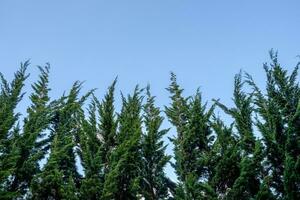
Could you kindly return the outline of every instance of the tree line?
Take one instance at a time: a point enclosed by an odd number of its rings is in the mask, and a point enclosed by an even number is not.
[[[178,84],[175,74],[171,73],[170,85],[167,89],[170,95],[170,104],[162,108],[156,107],[155,98],[151,93],[150,86],[141,89],[137,86],[130,95],[121,95],[122,105],[120,112],[116,112],[114,104],[116,79],[109,87],[103,99],[96,98],[93,90],[81,95],[82,82],[76,81],[68,92],[53,101],[49,96],[49,65],[38,67],[40,72],[39,78],[32,86],[32,92],[29,97],[31,102],[24,119],[20,119],[20,114],[15,109],[24,96],[23,87],[28,76],[27,69],[29,62],[24,62],[9,83],[0,72],[0,199],[67,200],[145,200],[200,200],[204,199],[213,200],[217,199],[236,200],[274,200],[278,199],[291,200],[300,199],[300,90],[297,78],[299,63],[291,73],[284,69],[277,60],[277,52],[270,51],[270,62],[264,64],[266,79],[266,87],[261,89],[249,74],[240,72],[234,78],[233,107],[228,107],[219,100],[213,100],[211,107],[201,98],[201,93],[198,89],[193,96],[184,96],[182,87]],[[168,140],[174,144],[174,157],[166,154],[167,142],[163,139],[170,130],[161,128],[164,121],[163,112],[176,131],[176,135]],[[165,167],[169,162],[175,170],[178,181],[172,180],[165,174]],[[220,109],[234,120],[231,124],[226,124],[222,118],[215,113],[216,108]],[[79,173],[79,162],[84,173]]]

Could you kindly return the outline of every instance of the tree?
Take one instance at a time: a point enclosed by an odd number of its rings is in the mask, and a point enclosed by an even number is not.
[[[211,143],[213,140],[211,129],[209,125],[211,116],[213,112],[213,106],[206,112],[206,104],[202,105],[201,96],[199,90],[192,99],[182,97],[182,90],[177,83],[175,74],[171,74],[171,84],[168,89],[171,94],[172,105],[166,108],[166,113],[170,121],[176,128],[178,136],[170,140],[174,143],[175,158],[176,162],[174,166],[180,182],[176,192],[176,199],[214,199],[215,195],[212,189],[208,183],[209,174],[208,163],[208,159],[207,155],[210,150]]]
[[[1,83],[0,102],[0,167],[0,196],[4,199],[11,199],[19,194],[15,191],[9,191],[11,183],[14,181],[13,173],[16,169],[16,164],[19,157],[19,149],[17,143],[19,136],[20,132],[20,128],[17,122],[20,115],[19,113],[15,113],[15,109],[17,105],[21,100],[23,96],[22,89],[24,85],[24,82],[27,78],[26,70],[29,64],[29,60],[24,63],[21,63],[20,69],[15,73],[13,81],[9,84],[1,73],[0,74]]]
[[[88,112],[89,116],[87,120],[83,114],[81,121],[81,130],[79,136],[79,145],[80,143],[79,153],[85,176],[81,184],[80,193],[81,199],[95,200],[101,198],[101,193],[103,186],[103,174],[101,173],[103,164],[101,154],[102,142],[99,137],[99,130],[97,129],[96,106],[95,100],[89,106]]]
[[[60,104],[55,110],[54,116],[52,120],[51,129],[51,135],[53,138],[51,145],[49,158],[42,172],[35,177],[35,181],[32,185],[32,199],[65,199],[65,190],[70,190],[74,197],[68,197],[68,199],[73,199],[77,198],[77,190],[81,178],[77,170],[75,156],[75,139],[78,135],[80,130],[80,124],[79,120],[82,111],[81,106],[92,91],[91,91],[79,99],[78,98],[81,86],[81,83],[75,82],[68,96],[63,96],[60,100]],[[68,185],[74,181],[75,187]]]
[[[240,168],[239,164],[241,159],[240,152],[237,145],[238,141],[236,137],[233,132],[233,124],[228,128],[220,118],[214,117],[212,125],[213,130],[216,135],[216,140],[213,145],[212,150],[209,155],[210,159],[210,167],[213,169],[210,181],[210,183],[214,189],[219,199],[225,199],[228,193],[233,186],[240,173]]]
[[[113,149],[115,148],[116,144],[116,133],[117,123],[115,118],[114,101],[114,92],[117,79],[115,79],[112,84],[108,89],[108,91],[104,98],[101,102],[94,96],[92,103],[89,105],[88,114],[89,112],[88,120],[86,120],[84,115],[82,115],[82,120],[81,125],[82,131],[80,135],[80,148],[79,155],[80,155],[85,174],[84,178],[81,185],[81,199],[100,199],[102,195],[103,188],[105,175],[109,170],[109,158]]]
[[[164,168],[169,161],[171,157],[164,154],[167,146],[168,145],[164,145],[162,138],[168,131],[170,129],[164,129],[160,130],[164,118],[160,114],[161,112],[159,108],[154,105],[155,101],[155,97],[151,95],[150,91],[150,87],[148,84],[147,91],[147,102],[143,107],[144,112],[143,119],[144,117],[145,132],[142,136],[142,157],[143,171],[141,175],[142,177],[142,193],[145,199],[152,200],[165,199],[169,196],[168,191],[167,178],[164,172]]]
[[[228,193],[228,199],[234,199],[238,198],[247,199],[253,199],[259,190],[260,180],[259,181],[260,169],[260,163],[262,160],[262,150],[261,143],[255,139],[253,131],[252,113],[253,113],[252,99],[252,95],[247,95],[242,89],[244,83],[242,80],[242,74],[241,72],[235,76],[234,89],[234,95],[233,99],[235,106],[234,108],[228,108],[224,105],[217,101],[216,104],[228,114],[233,117],[238,136],[238,149],[236,149],[239,153],[241,157],[240,166],[240,173],[229,192]]]
[[[17,145],[19,150],[19,154],[18,159],[16,163],[16,168],[12,175],[14,178],[10,186],[9,191],[13,192],[17,192],[23,195],[28,191],[28,188],[34,175],[40,171],[39,164],[41,160],[45,155],[49,147],[49,139],[45,138],[46,134],[45,131],[48,127],[50,123],[51,117],[51,104],[48,103],[50,99],[48,95],[49,90],[48,85],[49,63],[44,68],[38,67],[40,71],[39,81],[33,84],[32,87],[34,92],[32,93],[30,97],[32,104],[27,110],[28,114],[24,121],[23,132],[19,137],[17,141]]]
[[[141,169],[141,141],[142,129],[141,108],[142,110],[141,102],[142,98],[140,95],[140,90],[136,87],[132,96],[128,95],[127,100],[123,95],[122,97],[123,103],[121,112],[118,117],[119,127],[117,136],[116,141],[117,145],[112,152],[110,157],[109,172],[106,174],[105,179],[104,188],[102,198],[108,200],[112,199],[119,200],[131,200],[138,199],[140,195],[140,186],[139,188]]]
[[[101,150],[102,154],[101,156],[104,169],[104,173],[108,172],[110,167],[109,164],[109,160],[111,153],[116,146],[116,131],[118,123],[117,123],[115,114],[114,101],[114,96],[115,86],[117,82],[116,78],[108,89],[108,91],[101,103],[97,100],[96,99],[96,103],[98,110],[100,119],[99,128],[102,141],[102,148]]]
[[[298,79],[299,62],[291,74],[279,64],[277,53],[270,51],[271,62],[264,64],[266,75],[266,88],[261,90],[250,75],[245,72],[245,80],[241,72],[234,77],[233,107],[228,107],[216,99],[210,108],[203,101],[199,90],[192,96],[185,97],[175,75],[171,72],[171,83],[167,89],[170,94],[171,104],[165,107],[165,113],[168,119],[175,128],[176,135],[169,139],[174,145],[174,163],[170,161],[170,156],[166,155],[166,144],[164,138],[170,129],[163,129],[164,118],[159,107],[155,106],[156,98],[150,94],[150,86],[147,86],[145,96],[137,86],[132,95],[122,96],[122,105],[120,113],[116,113],[114,105],[114,95],[116,80],[110,85],[103,99],[97,99],[93,94],[93,90],[81,96],[82,83],[76,81],[69,92],[56,100],[50,100],[49,91],[49,65],[39,68],[40,73],[37,81],[32,84],[33,91],[29,97],[30,103],[25,118],[19,119],[21,114],[16,111],[17,106],[23,97],[23,86],[28,76],[27,71],[28,62],[23,62],[10,83],[0,72],[0,199],[77,200],[81,199],[92,200],[102,199],[107,200],[159,200],[200,200],[204,199],[213,200],[217,199],[228,200],[236,199],[257,200],[300,200],[300,89]],[[165,174],[164,169],[167,163],[174,167],[178,180],[175,184]],[[230,124],[226,124],[223,117],[214,114],[216,105],[234,121]],[[85,104],[87,99],[91,100],[89,104]]]
[[[264,64],[264,68],[266,73],[267,79],[266,94],[262,93],[255,83],[252,77],[248,74],[247,76],[249,85],[253,88],[255,97],[254,102],[257,108],[257,112],[261,119],[257,119],[257,126],[262,136],[265,149],[266,160],[263,164],[264,169],[268,175],[266,177],[269,181],[270,186],[273,191],[276,198],[295,199],[299,199],[300,184],[299,173],[299,140],[299,121],[298,108],[300,93],[298,82],[296,82],[299,62],[291,75],[288,75],[286,70],[283,69],[278,62],[278,58],[277,54],[272,49],[270,52],[271,64]]]

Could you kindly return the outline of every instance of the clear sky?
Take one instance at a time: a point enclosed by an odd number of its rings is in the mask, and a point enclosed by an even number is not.
[[[118,109],[120,102],[119,93],[120,89],[125,93],[130,93],[138,82],[142,87],[149,83],[152,87],[152,93],[157,96],[157,105],[161,106],[169,103],[168,94],[165,89],[169,83],[169,72],[173,71],[177,74],[179,82],[185,89],[186,95],[193,94],[197,87],[200,87],[205,100],[209,101],[213,98],[220,98],[223,103],[231,105],[231,96],[233,88],[233,76],[241,69],[246,71],[253,75],[259,85],[263,85],[264,77],[262,63],[268,61],[268,51],[272,48],[279,51],[279,59],[288,70],[292,70],[295,65],[299,60],[300,48],[300,0],[281,1],[277,0],[254,0],[250,1],[232,0],[221,1],[187,0],[120,0],[98,1],[54,0],[49,1],[27,0],[0,0],[0,71],[10,79],[18,68],[20,62],[30,59],[32,64],[29,70],[32,75],[28,80],[26,90],[30,91],[28,86],[36,79],[36,65],[42,65],[48,61],[51,65],[51,97],[57,97],[70,88],[74,80],[85,80],[83,91],[98,87],[96,94],[101,98],[114,77],[119,76],[116,102]],[[26,96],[19,109],[23,113],[29,100]],[[168,167],[167,172],[173,178],[172,170]],[[171,126],[166,122],[165,127]],[[173,129],[170,134],[174,133]]]

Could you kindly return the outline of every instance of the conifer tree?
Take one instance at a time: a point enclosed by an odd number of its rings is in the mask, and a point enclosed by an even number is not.
[[[79,155],[80,155],[85,174],[84,178],[81,185],[81,199],[100,199],[102,194],[103,187],[105,175],[109,170],[109,159],[111,152],[114,148],[116,144],[116,133],[117,123],[115,118],[114,101],[114,92],[117,79],[115,79],[111,86],[108,89],[108,91],[104,98],[101,102],[94,96],[93,100],[88,109],[89,117],[87,121],[83,114],[82,119],[81,125],[82,131],[80,135],[80,148]]]
[[[23,96],[22,89],[28,76],[26,72],[29,62],[22,63],[11,82],[8,82],[0,72],[0,199],[73,200],[94,200],[98,199],[109,200],[147,200],[170,199],[187,200],[218,199],[295,200],[300,199],[300,91],[298,80],[298,64],[291,74],[278,63],[277,54],[270,50],[271,64],[264,64],[266,75],[266,89],[260,90],[250,75],[246,73],[246,82],[242,78],[242,73],[237,74],[234,79],[233,108],[228,108],[217,100],[209,110],[203,102],[199,89],[194,96],[184,97],[183,90],[178,84],[175,75],[171,73],[171,84],[167,89],[170,93],[171,104],[164,109],[170,122],[176,129],[176,135],[170,139],[174,146],[175,163],[171,163],[178,177],[178,183],[174,183],[165,175],[164,168],[171,158],[165,153],[166,147],[163,138],[170,129],[162,129],[163,118],[159,107],[155,106],[155,97],[151,95],[149,85],[146,91],[146,100],[143,104],[143,96],[137,86],[132,96],[122,97],[122,108],[120,114],[115,114],[114,101],[115,80],[109,88],[102,101],[94,96],[86,108],[84,103],[94,90],[80,97],[81,83],[75,82],[69,93],[54,101],[50,101],[49,92],[49,65],[39,67],[40,73],[38,80],[32,85],[33,93],[29,96],[30,102],[24,121],[20,123],[20,114],[15,111]],[[228,126],[223,119],[212,114],[216,105],[233,118],[233,123]],[[245,82],[252,90],[250,94],[245,92]],[[84,173],[80,175],[81,167]]]
[[[262,135],[263,141],[265,145],[265,149],[266,161],[263,166],[266,172],[267,176],[265,177],[276,198],[291,199],[299,199],[300,192],[299,161],[299,117],[298,112],[300,92],[298,83],[296,81],[299,64],[298,63],[291,75],[288,75],[286,70],[283,69],[278,62],[277,54],[272,50],[270,51],[271,63],[263,65],[266,72],[267,79],[266,94],[262,93],[255,83],[252,77],[248,74],[248,82],[254,90],[255,99],[254,100],[258,113],[261,118],[257,120],[257,125],[259,130]]]
[[[104,166],[103,172],[106,173],[109,171],[109,159],[112,151],[116,146],[116,135],[117,123],[115,114],[114,101],[114,96],[115,86],[117,82],[116,78],[108,89],[108,91],[101,103],[96,99],[96,104],[98,109],[100,121],[99,124],[99,129],[102,142],[102,146],[101,153],[103,168]]]
[[[246,199],[253,199],[259,190],[260,180],[259,181],[260,169],[260,163],[262,160],[262,147],[260,141],[256,141],[253,131],[252,113],[253,113],[252,99],[252,95],[247,95],[242,89],[244,83],[242,80],[242,73],[240,73],[235,76],[234,89],[234,95],[233,99],[235,107],[230,109],[217,101],[217,105],[225,111],[225,112],[233,117],[238,136],[239,136],[238,147],[237,151],[240,152],[241,159],[240,166],[240,172],[239,176],[235,181],[233,185],[228,194],[228,199],[235,199],[239,198]]]
[[[171,123],[176,127],[177,133],[177,137],[172,139],[175,147],[174,150],[175,158],[176,162],[174,166],[180,182],[177,189],[175,198],[188,200],[193,199],[215,199],[215,194],[210,185],[208,185],[209,174],[208,163],[208,159],[207,155],[210,150],[210,145],[213,140],[212,133],[209,125],[211,116],[213,112],[213,107],[206,111],[206,104],[202,106],[201,96],[198,90],[196,94],[190,101],[182,96],[182,90],[177,83],[175,74],[171,74],[171,84],[168,90],[171,94],[172,103],[170,107],[166,107],[166,113]]]
[[[81,130],[79,135],[79,139],[80,147],[79,153],[84,172],[85,177],[82,181],[80,191],[80,199],[95,200],[100,199],[103,186],[103,174],[101,174],[102,168],[102,163],[101,150],[102,144],[98,135],[99,133],[97,127],[96,104],[94,100],[89,106],[88,111],[89,115],[87,120],[83,114],[81,124]]]
[[[39,172],[39,162],[45,155],[49,146],[47,137],[45,140],[44,136],[47,134],[44,131],[48,128],[51,118],[51,108],[50,108],[48,92],[50,90],[48,87],[48,83],[49,63],[45,68],[39,67],[40,72],[39,81],[33,84],[32,87],[34,92],[32,93],[30,97],[32,104],[27,110],[28,114],[24,121],[23,133],[18,139],[17,143],[19,150],[19,155],[18,159],[16,163],[16,168],[13,173],[14,178],[10,186],[9,190],[13,192],[17,192],[24,195],[28,189],[33,176]]]
[[[141,194],[139,185],[140,181],[141,167],[141,136],[142,132],[141,105],[141,100],[140,91],[137,86],[132,96],[128,95],[127,100],[123,95],[122,97],[123,103],[121,112],[118,118],[119,123],[119,127],[117,136],[116,140],[117,146],[113,151],[110,157],[110,163],[109,172],[106,174],[102,199],[106,199],[109,200],[113,199],[118,200],[132,200],[139,199]]]
[[[228,128],[220,118],[214,117],[214,120],[212,124],[212,127],[216,136],[216,141],[214,142],[212,150],[209,155],[210,159],[210,166],[212,170],[212,176],[210,182],[216,193],[219,199],[224,199],[238,177],[240,173],[239,163],[241,158],[240,153],[238,149],[237,143],[237,139],[233,132],[233,124]]]
[[[29,60],[24,63],[21,63],[20,69],[15,73],[13,81],[9,83],[0,72],[1,85],[0,100],[0,195],[2,199],[11,199],[18,195],[16,191],[9,191],[10,186],[13,180],[14,180],[13,173],[16,169],[16,163],[19,158],[19,149],[17,143],[17,139],[19,138],[20,130],[19,126],[17,122],[20,115],[19,113],[15,113],[15,109],[17,105],[21,100],[23,96],[22,89],[24,85],[24,82],[27,78],[26,70],[29,64]]]
[[[155,97],[151,95],[150,91],[150,87],[148,84],[147,89],[147,102],[143,107],[144,112],[143,119],[144,117],[145,131],[142,136],[142,162],[143,166],[142,170],[142,195],[148,200],[153,200],[166,199],[168,196],[168,191],[167,178],[164,172],[164,168],[171,158],[165,154],[165,152],[167,145],[164,145],[162,138],[168,131],[168,129],[164,129],[160,130],[164,118],[160,114],[161,112],[159,108],[154,105],[155,101]]]
[[[73,179],[70,175],[69,178],[69,179],[66,185],[63,186],[62,198],[60,199],[67,200],[79,200],[82,199],[78,197],[78,193],[77,189],[76,184],[74,181],[74,177]]]
[[[78,188],[80,180],[80,176],[77,170],[75,155],[75,140],[79,133],[80,129],[80,123],[78,119],[82,111],[81,109],[82,105],[91,92],[78,99],[79,91],[80,93],[81,83],[75,82],[68,96],[61,98],[59,106],[55,109],[51,127],[51,132],[53,139],[51,146],[49,158],[43,170],[35,179],[35,181],[32,185],[32,199],[76,199],[78,194],[77,188]],[[73,194],[73,196],[69,197],[64,196],[67,194],[66,189],[69,194]],[[74,182],[75,187],[69,184]]]

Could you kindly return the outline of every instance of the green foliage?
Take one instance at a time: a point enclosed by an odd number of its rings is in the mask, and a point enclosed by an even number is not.
[[[24,121],[23,132],[17,141],[17,145],[19,150],[19,156],[16,162],[16,168],[12,174],[14,178],[10,186],[10,191],[19,193],[22,195],[24,195],[29,186],[34,175],[35,175],[40,171],[38,162],[44,157],[49,147],[49,140],[44,136],[46,135],[45,130],[49,127],[52,113],[51,104],[48,103],[50,99],[48,95],[49,88],[48,87],[48,82],[49,66],[48,64],[45,68],[39,67],[40,72],[39,81],[32,85],[33,92],[30,97],[32,104],[27,110],[28,114]]]
[[[298,105],[300,94],[298,83],[296,81],[299,64],[299,62],[291,75],[288,75],[287,71],[282,68],[278,62],[277,54],[270,50],[271,63],[264,65],[267,77],[266,94],[263,94],[256,84],[251,76],[247,75],[249,85],[253,87],[255,97],[254,102],[256,106],[256,110],[262,120],[258,119],[257,122],[257,126],[262,136],[265,150],[266,160],[263,164],[264,170],[270,180],[270,187],[274,192],[275,198],[294,199],[299,198],[299,167],[299,150],[300,150],[299,135]]]
[[[14,179],[13,175],[14,171],[18,170],[16,163],[20,157],[18,143],[20,133],[20,129],[18,123],[19,113],[15,113],[16,106],[21,100],[23,96],[22,89],[24,85],[24,82],[27,78],[26,70],[29,63],[27,60],[24,64],[22,62],[20,69],[15,73],[13,81],[9,83],[0,72],[1,85],[0,100],[0,134],[0,196],[4,199],[11,199],[18,195],[17,191],[11,191],[10,187]]]
[[[80,147],[79,153],[81,160],[82,165],[84,170],[85,176],[81,184],[81,199],[99,199],[101,195],[101,191],[103,186],[103,174],[100,173],[102,168],[102,163],[101,150],[102,144],[98,137],[99,132],[97,128],[96,109],[96,104],[94,100],[89,106],[88,112],[90,118],[86,119],[82,116],[81,126],[81,130],[79,135]]]
[[[233,186],[240,173],[240,168],[239,164],[241,159],[240,151],[238,149],[238,144],[237,146],[238,141],[236,137],[233,133],[233,124],[229,127],[225,126],[223,121],[219,118],[215,118],[212,124],[212,127],[216,135],[216,141],[214,142],[212,150],[209,155],[210,159],[210,168],[212,168],[212,176],[210,182],[216,193],[219,198],[224,199],[230,190]]]
[[[116,80],[109,87],[103,99],[96,99],[92,90],[81,97],[82,82],[75,82],[69,93],[55,100],[49,98],[49,65],[38,67],[40,74],[37,81],[32,85],[32,92],[29,96],[30,105],[24,118],[20,119],[21,114],[16,112],[17,106],[24,96],[22,89],[28,76],[26,72],[29,62],[23,62],[10,83],[0,74],[0,199],[73,200],[96,200],[100,199],[109,200],[181,200],[222,199],[233,200],[237,199],[262,200],[293,200],[300,199],[300,90],[298,82],[298,64],[290,75],[279,63],[277,53],[270,51],[271,62],[264,64],[266,75],[266,88],[261,90],[250,75],[246,73],[244,80],[242,71],[234,77],[233,105],[231,109],[216,99],[210,109],[203,101],[199,90],[192,96],[185,97],[182,89],[177,82],[175,74],[171,73],[171,84],[167,89],[170,94],[171,104],[164,109],[169,122],[175,127],[175,136],[170,139],[174,146],[174,161],[166,154],[167,146],[165,139],[170,129],[165,129],[164,118],[159,107],[155,106],[155,97],[151,95],[149,85],[145,93],[137,87],[132,95],[123,96],[120,114],[116,113],[114,105]],[[169,162],[177,174],[177,182],[168,178],[164,169]],[[232,119],[232,124],[226,124],[222,115],[216,116],[215,111],[216,106]],[[88,99],[90,104],[84,104]]]
[[[115,119],[114,102],[114,93],[116,81],[116,79],[109,88],[107,93],[101,103],[95,96],[92,102],[89,106],[88,113],[88,118],[87,120],[83,114],[81,124],[82,131],[80,135],[80,149],[79,153],[85,173],[85,177],[82,181],[81,188],[81,199],[99,199],[101,198],[104,182],[105,175],[109,170],[109,159],[111,152],[115,146],[116,133],[117,123]],[[97,119],[97,113],[99,116],[99,122]]]
[[[241,157],[239,167],[240,171],[239,175],[232,186],[228,192],[228,199],[235,199],[239,198],[246,199],[250,199],[254,198],[258,191],[260,182],[259,178],[260,172],[260,163],[262,159],[262,150],[261,143],[255,139],[252,124],[253,126],[252,117],[253,110],[252,103],[252,96],[245,93],[242,89],[244,83],[242,80],[242,74],[240,73],[235,76],[234,87],[234,95],[233,100],[236,107],[229,109],[224,105],[218,102],[216,102],[218,106],[222,109],[228,114],[233,117],[235,126],[237,131],[238,139],[236,147],[233,149],[235,154],[240,154],[237,156]]]
[[[150,89],[150,85],[147,88],[147,103],[143,106],[144,114],[143,119],[145,126],[145,132],[142,136],[142,145],[141,149],[142,157],[142,184],[142,193],[145,198],[150,200],[165,199],[168,197],[168,186],[166,180],[167,178],[164,171],[164,168],[171,158],[170,156],[165,155],[166,146],[162,139],[168,131],[168,129],[164,129],[160,130],[164,118],[160,114],[161,112],[159,108],[154,105],[155,101],[155,97],[151,96]]]
[[[175,146],[174,151],[176,161],[174,165],[177,174],[180,182],[177,189],[176,194],[176,199],[213,199],[216,194],[212,194],[210,186],[206,183],[209,177],[210,170],[208,168],[208,153],[211,148],[211,143],[213,140],[211,129],[209,125],[211,116],[213,112],[213,107],[206,111],[206,104],[202,105],[200,92],[198,90],[196,94],[193,98],[184,98],[182,95],[183,90],[178,86],[175,74],[171,74],[171,83],[168,90],[171,94],[171,98],[172,102],[170,106],[166,108],[166,113],[170,121],[176,128],[177,132],[177,136],[171,139]]]
[[[102,159],[102,163],[104,166],[104,173],[107,173],[109,170],[109,159],[111,155],[112,150],[116,147],[116,134],[117,124],[115,111],[114,104],[114,95],[115,87],[117,80],[118,79],[115,79],[111,86],[107,89],[109,90],[100,104],[98,100],[96,100],[96,104],[98,108],[98,111],[100,119],[99,128],[102,140],[103,140],[102,144],[101,155]]]
[[[75,139],[78,135],[80,131],[80,124],[79,120],[82,111],[81,107],[84,102],[91,92],[78,99],[79,91],[80,93],[81,83],[75,82],[68,96],[62,97],[57,109],[55,109],[51,127],[51,136],[53,139],[51,145],[49,158],[44,168],[41,173],[37,175],[33,184],[32,191],[33,199],[47,199],[51,198],[58,199],[63,198],[64,188],[73,189],[67,186],[71,178],[75,182],[76,188],[78,184],[79,186],[80,176],[77,170],[75,155]],[[58,182],[62,184],[57,184]]]
[[[140,143],[142,132],[142,128],[141,109],[142,109],[140,91],[137,86],[132,96],[128,95],[127,99],[123,96],[123,103],[121,112],[118,118],[119,124],[119,128],[116,140],[117,146],[113,151],[110,158],[110,165],[109,172],[106,174],[102,198],[110,200],[110,199],[121,200],[132,200],[137,199],[140,194],[140,186],[139,186],[141,170],[141,143]]]

